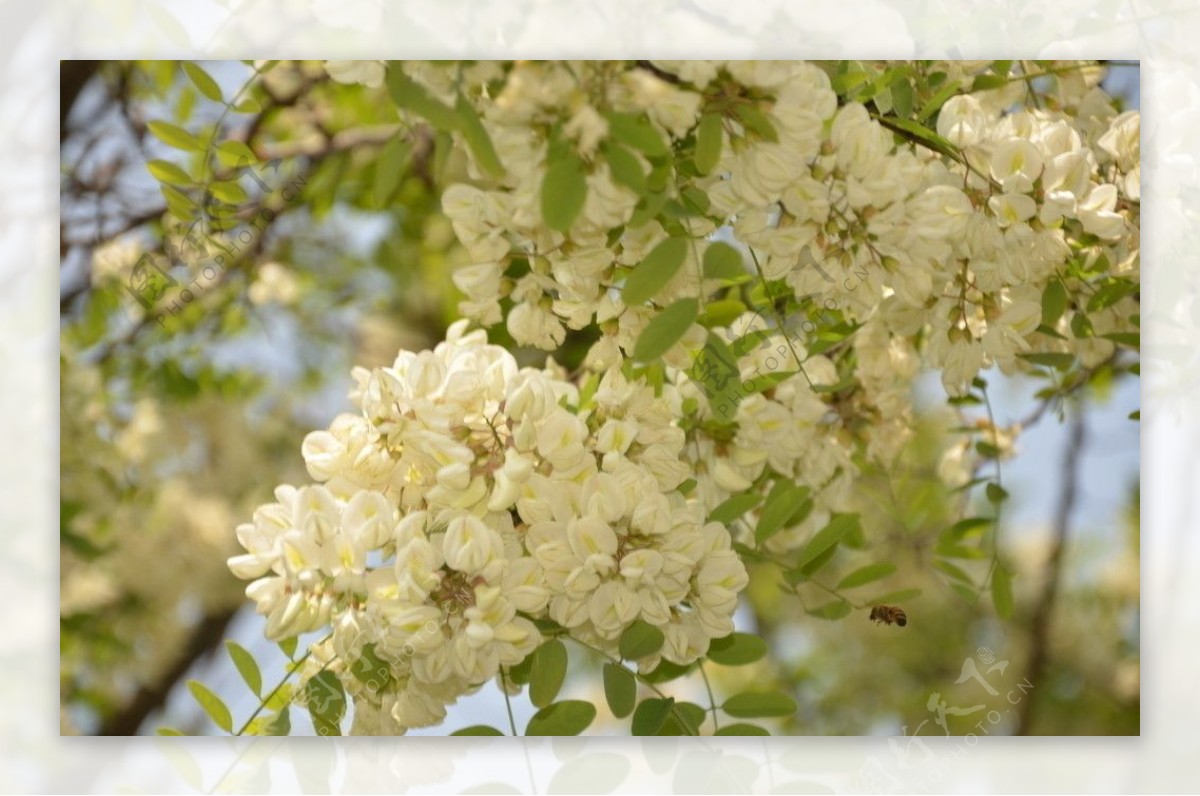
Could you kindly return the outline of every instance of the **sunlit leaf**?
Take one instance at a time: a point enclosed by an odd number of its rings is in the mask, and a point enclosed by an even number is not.
[[[217,726],[227,732],[232,732],[232,719],[229,709],[219,697],[202,683],[196,680],[187,680],[187,686],[196,701]]]
[[[242,646],[231,640],[225,640],[225,646],[236,668],[246,684],[255,695],[261,695],[262,680],[260,671],[257,663],[253,656]]]
[[[154,177],[161,182],[184,186],[190,186],[194,184],[193,178],[176,164],[163,160],[155,159],[147,162],[147,168]]]
[[[223,102],[223,96],[218,83],[201,67],[197,64],[185,61],[182,65],[183,70],[202,95],[215,102]]]
[[[180,150],[200,152],[204,150],[204,144],[188,131],[170,122],[155,120],[147,123],[147,127],[153,135],[167,145]]]

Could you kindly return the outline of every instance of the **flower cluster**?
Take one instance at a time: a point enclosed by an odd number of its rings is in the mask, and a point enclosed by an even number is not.
[[[336,672],[364,705],[364,717],[390,718],[394,730],[439,722],[447,704],[521,662],[543,639],[535,620],[550,619],[583,641],[615,653],[622,632],[639,619],[660,628],[666,639],[661,651],[638,662],[650,668],[661,658],[684,665],[706,654],[710,640],[732,632],[732,612],[748,578],[724,525],[704,522],[705,510],[678,491],[689,470],[681,456],[685,435],[676,422],[680,397],[672,388],[661,392],[609,370],[586,403],[558,367],[519,368],[512,355],[460,321],[433,351],[400,353],[392,367],[355,372],[361,415],[341,415],[325,430],[308,435],[302,449],[314,485],[277,488],[276,502],[263,506],[236,533],[246,552],[228,562],[267,621],[266,634],[276,641],[332,627],[313,662]],[[357,662],[367,655],[387,666],[386,688],[365,689],[353,673]]]
[[[635,622],[659,628],[665,641],[638,665],[693,663],[731,629],[734,609],[748,578],[734,541],[784,561],[840,515],[860,511],[854,487],[864,467],[890,466],[914,435],[913,383],[923,367],[935,369],[955,403],[974,400],[981,370],[1075,369],[1078,375],[1111,360],[1118,345],[1137,347],[1140,178],[1137,113],[1117,113],[1092,64],[1068,68],[1044,102],[1024,102],[1033,82],[1007,62],[962,62],[832,73],[810,62],[622,62],[330,63],[333,79],[388,90],[407,122],[431,121],[467,156],[454,159],[441,204],[467,259],[452,275],[464,317],[432,352],[401,352],[391,367],[354,372],[357,411],[306,437],[302,452],[315,485],[284,488],[237,533],[247,553],[230,561],[277,640],[331,628],[313,650],[308,674],[332,670],[356,700],[358,729],[395,731],[438,722],[455,698],[506,674],[554,631],[610,654]],[[518,367],[515,357],[466,324],[503,325],[517,344],[553,352],[576,330],[591,341],[578,369]],[[969,447],[949,451],[941,469],[952,483],[971,468]],[[770,496],[782,494],[787,513],[767,519]],[[361,669],[384,670],[365,687]],[[913,91],[927,107],[915,115]]]

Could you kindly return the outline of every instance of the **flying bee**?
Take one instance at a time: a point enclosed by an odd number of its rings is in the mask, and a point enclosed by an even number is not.
[[[907,616],[904,610],[898,607],[882,605],[877,605],[872,607],[869,617],[871,620],[889,625],[894,624],[903,627],[907,625]]]

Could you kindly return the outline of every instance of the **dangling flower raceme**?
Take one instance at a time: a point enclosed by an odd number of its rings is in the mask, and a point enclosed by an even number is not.
[[[309,434],[302,450],[315,485],[277,488],[277,502],[263,506],[237,532],[246,553],[229,560],[234,574],[253,581],[246,590],[267,620],[267,636],[276,641],[331,627],[325,664],[366,707],[363,721],[384,721],[383,710],[398,729],[440,722],[446,704],[521,662],[544,640],[534,620],[551,619],[579,638],[614,652],[622,632],[637,620],[659,626],[676,640],[660,657],[687,664],[706,653],[709,640],[732,632],[732,615],[747,576],[723,525],[704,522],[706,507],[677,491],[690,470],[682,455],[686,436],[678,424],[679,396],[673,387],[656,390],[613,369],[598,375],[589,405],[579,407],[579,391],[556,366],[520,369],[512,355],[460,320],[432,352],[401,352],[391,367],[356,371],[354,396],[362,413],[339,415],[327,430]],[[365,693],[355,674],[365,656],[386,669],[385,684]],[[686,645],[677,638],[688,627]]]

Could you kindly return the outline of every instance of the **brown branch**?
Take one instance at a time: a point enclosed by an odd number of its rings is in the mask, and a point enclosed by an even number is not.
[[[1076,404],[1061,468],[1065,476],[1055,516],[1054,536],[1039,595],[1035,603],[1030,625],[1030,642],[1025,674],[1028,681],[1037,684],[1045,671],[1050,656],[1049,633],[1054,605],[1058,593],[1062,572],[1062,560],[1069,532],[1070,518],[1077,499],[1083,448],[1086,436],[1084,407],[1082,403]],[[1035,694],[1021,703],[1016,735],[1029,735],[1033,723]]]
[[[184,649],[173,665],[156,682],[143,685],[129,702],[118,711],[106,717],[96,735],[109,736],[127,736],[136,735],[141,725],[152,712],[161,707],[175,686],[197,660],[211,652],[222,640],[227,626],[236,612],[237,607],[206,615],[194,629]]]
[[[60,60],[60,143],[65,140],[67,133],[67,118],[75,102],[85,85],[100,69],[101,61],[91,60]]]

